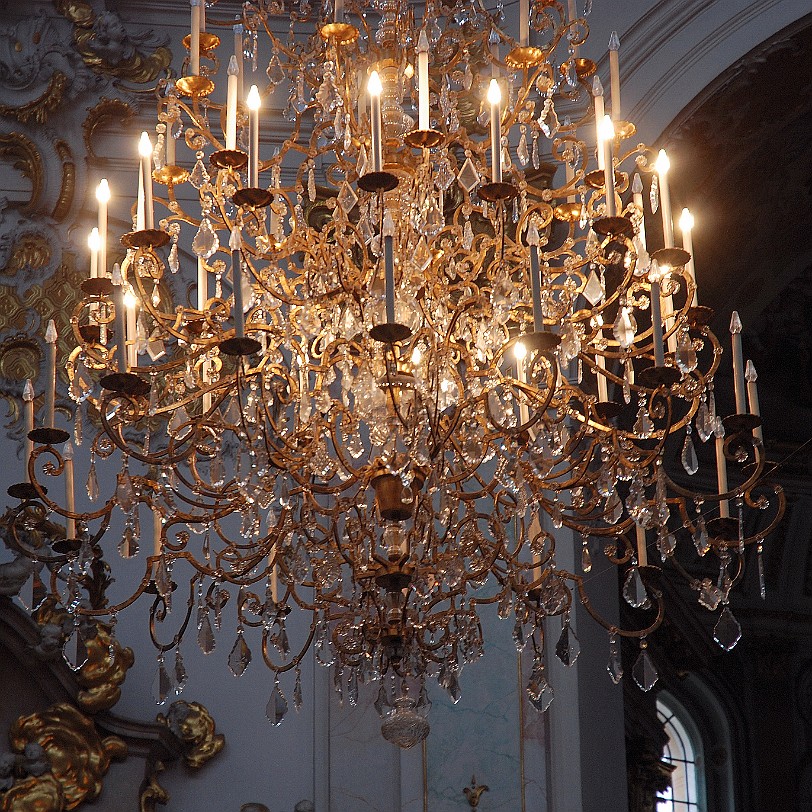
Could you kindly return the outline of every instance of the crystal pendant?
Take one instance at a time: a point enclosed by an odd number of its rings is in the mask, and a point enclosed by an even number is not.
[[[383,718],[391,709],[391,705],[385,683],[382,681],[380,685],[377,697],[374,703],[374,707],[379,716]]]
[[[718,606],[723,597],[722,591],[717,587],[715,583],[708,578],[704,578],[699,585],[698,596],[699,603],[710,611],[714,611]]]
[[[643,581],[640,575],[638,567],[634,566],[629,571],[625,579],[622,591],[624,598],[629,605],[634,608],[647,608],[650,604],[649,598]]]
[[[531,676],[526,688],[527,695],[530,702],[536,710],[543,713],[548,709],[554,698],[554,691],[547,680],[543,665],[535,664]]]
[[[119,554],[123,559],[129,559],[138,555],[139,551],[139,547],[135,532],[132,526],[128,524],[123,531],[122,538],[117,547]]]
[[[655,172],[653,176],[650,191],[650,202],[652,214],[656,214],[659,208],[659,183],[658,176]]]
[[[556,656],[565,666],[570,667],[575,664],[580,653],[580,645],[578,639],[570,627],[569,619],[567,618],[564,622],[560,636],[555,649]]]
[[[740,625],[727,605],[722,612],[714,628],[713,638],[718,645],[723,649],[730,652],[737,644],[741,638],[742,634]]]
[[[690,426],[688,426],[688,431],[686,434],[681,454],[681,460],[684,470],[690,475],[694,475],[698,470],[699,464],[696,452],[690,431]]]
[[[703,443],[709,439],[713,432],[713,426],[707,405],[703,398],[698,408],[695,423],[698,434]]]
[[[188,675],[179,648],[176,648],[174,667],[175,687],[175,691],[176,695],[180,695],[184,690],[188,683]]]
[[[693,535],[693,540],[698,554],[701,556],[705,556],[711,547],[705,521],[703,517],[699,515]]]
[[[639,688],[645,692],[651,691],[658,679],[658,673],[648,653],[647,649],[644,648],[640,653],[632,669],[632,675]]]
[[[458,175],[458,182],[463,189],[470,194],[480,181],[479,175],[469,155],[464,163]]]
[[[636,320],[632,314],[631,308],[626,307],[619,308],[617,316],[613,326],[613,335],[623,349],[630,347],[634,342],[637,326]]]
[[[201,651],[205,654],[210,654],[215,648],[216,642],[209,617],[208,611],[203,610],[199,610],[198,621],[198,630],[197,641]]]
[[[604,288],[599,278],[594,269],[590,273],[586,284],[583,290],[583,295],[590,303],[593,307],[603,300],[605,293]]]
[[[581,568],[584,573],[589,573],[592,568],[592,562],[590,554],[588,547],[585,542],[582,547],[581,556]]]
[[[765,572],[763,558],[763,550],[762,545],[760,542],[757,549],[757,563],[759,586],[760,595],[762,600],[766,599],[766,585]]]
[[[219,237],[212,227],[208,217],[203,217],[198,231],[193,239],[192,248],[195,255],[206,260],[213,255],[219,248]]]
[[[517,620],[512,633],[513,640],[516,648],[519,652],[523,651],[527,642],[527,639],[524,632],[523,624],[518,620]]]
[[[155,573],[155,583],[158,594],[165,598],[172,592],[172,583],[170,573],[170,568],[166,559],[166,555],[161,554],[158,560]]]
[[[687,374],[696,369],[698,361],[696,352],[687,331],[683,331],[675,352],[675,362],[682,373]]]
[[[152,695],[157,705],[164,705],[169,697],[174,691],[174,687],[170,675],[166,668],[162,656],[159,660],[159,665],[158,670],[152,684]]]
[[[303,703],[303,695],[301,681],[301,672],[297,667],[296,672],[293,696],[294,708],[297,713],[300,711]]]
[[[266,707],[266,716],[271,723],[275,726],[281,725],[288,711],[288,703],[280,688],[278,680],[274,682],[274,687]]]
[[[178,248],[177,243],[173,243],[168,256],[168,265],[172,274],[176,274],[180,267]]]
[[[354,208],[358,201],[358,196],[348,182],[345,180],[338,195],[337,202],[346,215]]]
[[[526,130],[523,126],[521,133],[517,149],[517,156],[522,166],[527,166],[530,159],[527,142]]]
[[[88,653],[84,638],[80,630],[78,625],[74,624],[73,630],[67,638],[64,643],[62,651],[64,660],[73,672],[77,672],[88,662]]]
[[[641,404],[638,410],[636,422],[633,427],[634,432],[642,439],[648,439],[654,433],[654,425],[644,404]]]
[[[611,634],[609,641],[609,659],[607,665],[607,670],[613,683],[619,684],[623,676],[623,672],[620,642],[616,634]]]
[[[228,658],[228,666],[234,676],[239,677],[244,673],[251,661],[251,652],[245,640],[241,628],[237,634],[237,638],[231,651]]]

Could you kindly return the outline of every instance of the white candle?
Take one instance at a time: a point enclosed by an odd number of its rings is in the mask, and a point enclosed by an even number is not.
[[[229,241],[229,247],[231,252],[232,268],[232,282],[234,301],[234,309],[235,333],[236,337],[241,338],[245,336],[245,319],[242,287],[241,236],[240,230],[235,225],[232,229]]]
[[[679,223],[682,234],[683,249],[691,255],[686,267],[690,278],[695,286],[691,303],[694,307],[698,305],[698,299],[693,252],[692,237],[692,229],[694,225],[694,219],[688,208],[683,208]]]
[[[729,327],[731,335],[733,371],[734,379],[736,410],[737,414],[742,414],[746,413],[744,368],[741,337],[742,325],[739,315],[737,311],[733,311]]]
[[[172,136],[173,122],[168,120],[166,121],[165,144],[165,162],[167,166],[174,166],[176,162],[176,146],[174,137]],[[174,94],[174,82],[169,82],[167,86],[167,96],[172,98]],[[167,103],[167,114],[172,108]]]
[[[760,407],[757,388],[757,373],[752,361],[748,360],[746,365],[745,376],[747,383],[747,390],[749,410],[751,414],[760,417]],[[757,439],[763,443],[763,434],[762,427],[760,425],[754,429],[754,434]]]
[[[201,11],[201,0],[190,0],[191,10],[190,53],[190,74],[196,76],[200,75],[200,35],[202,18]]]
[[[642,193],[643,189],[642,180],[636,172],[632,182],[633,202],[640,214],[637,234],[640,246],[645,252],[646,248],[645,211]],[[638,256],[638,263],[642,261]]]
[[[162,552],[162,519],[160,511],[156,508],[152,508],[153,530],[153,556],[160,556]]]
[[[334,22],[343,22],[344,18],[344,0],[335,0],[334,5]]]
[[[370,130],[372,161],[372,172],[381,172],[383,167],[382,148],[382,128],[380,98],[382,91],[382,86],[378,72],[373,70],[370,75],[367,86],[368,93],[370,97],[371,108],[370,119]]]
[[[568,0],[568,20],[571,22],[577,19],[576,0]],[[573,57],[577,59],[579,50],[577,46],[573,46]]]
[[[603,87],[599,76],[596,74],[593,79],[592,88],[594,103],[594,108],[596,132],[597,157],[599,170],[604,170],[605,160],[605,156],[601,146],[601,134],[602,124],[605,114]]]
[[[519,43],[520,47],[527,47],[529,44],[529,0],[519,0]]]
[[[237,113],[238,87],[238,80],[239,70],[236,58],[233,54],[230,59],[227,72],[228,76],[227,93],[225,147],[228,150],[236,150]]]
[[[256,85],[252,85],[249,91],[246,102],[249,110],[249,142],[250,144],[249,153],[248,187],[252,188],[258,188],[259,146],[259,110],[261,103],[259,92]]]
[[[111,195],[107,179],[102,179],[97,187],[96,196],[98,204],[98,222],[99,242],[98,265],[98,275],[101,277],[107,277],[107,234],[108,206]]]
[[[661,307],[660,278],[660,269],[656,262],[652,262],[651,268],[649,273],[653,336],[653,347],[656,367],[664,367],[663,333]]]
[[[94,227],[90,232],[88,239],[88,245],[90,252],[90,278],[96,278],[98,275],[98,265],[100,244],[99,227]]]
[[[76,512],[75,499],[74,466],[73,458],[74,452],[73,446],[70,440],[64,443],[62,450],[62,455],[64,463],[65,483],[65,496],[67,513],[71,514]],[[66,539],[72,539],[76,538],[76,525],[75,518],[69,515],[66,519]]]
[[[645,530],[637,524],[636,527],[637,557],[639,567],[640,566],[647,566],[647,551]]]
[[[208,273],[203,259],[198,256],[197,269],[197,295],[198,309],[202,311],[205,307],[208,300]]]
[[[271,575],[271,585],[272,599],[275,605],[278,603],[278,568],[275,562],[275,556],[274,558],[274,562],[272,566]]]
[[[152,180],[152,173],[151,169],[152,163],[153,146],[147,132],[142,132],[139,144],[139,149],[141,172],[144,194],[144,219],[143,228],[150,229],[154,229],[154,214]]]
[[[23,397],[24,405],[26,434],[25,447],[25,481],[29,480],[28,470],[34,444],[32,440],[28,438],[28,434],[34,430],[34,405],[35,393],[31,379],[27,379],[23,391]]]
[[[620,41],[616,31],[612,31],[610,37],[608,45],[609,50],[610,70],[610,80],[612,111],[612,118],[616,121],[621,121],[620,104],[620,87],[619,64],[619,55]]]
[[[501,138],[501,91],[498,81],[492,77],[490,81],[487,97],[490,107],[491,139],[491,167],[492,183],[502,183]]]
[[[523,384],[527,384],[527,377],[526,362],[527,350],[523,342],[519,341],[514,345],[514,353],[516,361],[517,375],[519,382]],[[529,418],[528,406],[523,400],[519,400],[519,421],[522,425],[528,422]]]
[[[115,296],[116,362],[119,372],[127,372],[126,336],[126,309],[124,293],[125,287],[120,268],[119,263],[115,263],[111,275],[111,282],[117,289]]]
[[[244,60],[244,53],[243,42],[244,28],[242,24],[235,24],[233,27],[234,41],[234,56],[236,60],[238,75],[238,99],[242,101],[244,90],[243,86],[244,68],[243,62]]]
[[[596,353],[596,371],[598,398],[599,402],[608,402],[608,382],[606,377],[603,373],[606,368],[605,358],[601,353]]]
[[[55,423],[56,371],[56,344],[58,336],[54,320],[50,319],[46,328],[45,339],[48,346],[48,386],[46,398],[46,406],[45,425],[48,427],[54,427]]]
[[[726,461],[724,454],[724,439],[716,435],[715,445],[717,469],[717,477],[718,493],[723,494],[728,492],[728,487]],[[728,500],[721,500],[719,506],[720,518],[729,518],[729,505]]]
[[[430,124],[429,101],[430,96],[429,83],[429,60],[428,58],[429,44],[425,29],[421,29],[418,41],[417,49],[418,65],[418,91],[419,113],[419,129],[423,131],[430,129]]]
[[[142,167],[139,161],[138,186],[137,197],[136,214],[134,227],[135,231],[140,231],[144,229],[144,188]]]
[[[616,216],[616,208],[614,174],[613,155],[614,127],[610,116],[605,115],[599,128],[599,151],[603,151],[604,176],[606,207],[606,217],[612,217]]]
[[[125,342],[127,350],[127,363],[129,368],[133,368],[138,365],[137,358],[137,309],[138,301],[133,288],[129,283],[125,283],[125,287],[124,302],[126,310],[126,325]]]

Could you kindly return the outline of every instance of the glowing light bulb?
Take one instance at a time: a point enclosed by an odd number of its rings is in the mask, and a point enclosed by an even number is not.
[[[487,93],[487,100],[492,106],[500,104],[502,96],[500,87],[498,82],[494,77],[490,81],[489,87]]]
[[[88,245],[89,249],[93,252],[99,252],[101,245],[101,241],[98,228],[94,227],[90,232],[88,236]]]
[[[129,286],[124,295],[124,302],[125,306],[129,309],[134,309],[137,305],[138,300],[133,291]]]
[[[139,142],[139,147],[138,147],[140,156],[144,158],[152,156],[153,146],[147,132],[142,132]]]
[[[689,231],[693,229],[695,221],[693,216],[688,208],[684,208],[680,216],[679,225],[682,232]]]
[[[252,85],[246,98],[246,104],[250,110],[258,110],[261,105],[261,100],[258,88],[256,85]]]
[[[367,89],[370,96],[380,96],[382,92],[382,84],[378,72],[373,69],[369,77]]]
[[[655,164],[655,168],[658,174],[666,174],[670,168],[670,161],[665,150],[661,149],[658,154]]]
[[[520,341],[515,344],[513,349],[514,355],[517,360],[522,360],[526,357],[527,353],[527,347]]]
[[[602,141],[610,141],[614,139],[615,135],[615,129],[611,117],[605,114],[599,125],[599,134]]]
[[[107,179],[102,179],[97,187],[96,196],[98,202],[103,203],[110,202],[111,194]]]

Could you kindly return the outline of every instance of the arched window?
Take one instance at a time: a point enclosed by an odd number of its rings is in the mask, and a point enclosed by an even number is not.
[[[671,787],[666,791],[658,795],[657,812],[706,812],[705,795],[704,766],[701,740],[698,729],[684,707],[668,694],[662,691],[657,700],[657,712],[668,738],[663,754],[662,760],[674,766],[671,778]]]

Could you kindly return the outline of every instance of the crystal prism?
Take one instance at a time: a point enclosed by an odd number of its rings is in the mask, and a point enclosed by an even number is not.
[[[174,687],[170,676],[164,664],[163,659],[159,660],[159,667],[152,685],[152,695],[157,705],[164,705],[169,697],[174,691]]]
[[[629,605],[634,608],[647,608],[650,604],[649,598],[644,584],[637,567],[631,567],[624,582],[622,593],[624,598]]]
[[[274,683],[274,687],[266,707],[266,716],[271,723],[275,726],[281,725],[288,711],[288,703],[281,690],[278,681]]]
[[[479,184],[480,178],[470,156],[467,158],[458,174],[458,182],[463,189],[469,193]]]
[[[731,651],[737,644],[741,638],[742,634],[740,625],[727,605],[722,612],[714,628],[713,638],[720,647],[727,651]]]
[[[646,649],[642,649],[632,669],[632,675],[636,683],[641,690],[647,692],[653,688],[658,679],[658,673]]]
[[[205,654],[211,654],[215,647],[216,642],[207,610],[203,611],[199,614],[198,621],[198,630],[197,641],[201,651]]]
[[[208,217],[203,217],[198,231],[193,239],[192,248],[195,255],[203,259],[207,259],[213,255],[219,248],[219,237],[212,227]]]
[[[696,452],[690,432],[686,434],[681,454],[681,460],[684,470],[690,475],[694,475],[698,470],[699,464]]]
[[[234,676],[239,677],[244,673],[251,661],[251,652],[244,638],[242,631],[238,631],[237,638],[231,651],[228,658],[228,666]]]
[[[594,306],[598,304],[605,297],[605,292],[599,278],[594,269],[590,273],[586,284],[583,290],[583,296]]]
[[[622,663],[620,642],[616,634],[611,634],[609,644],[609,659],[607,665],[607,670],[614,684],[619,684],[623,676],[623,668]]]
[[[530,702],[536,710],[542,713],[548,709],[554,698],[554,692],[542,670],[537,677],[535,670],[530,682],[527,687],[528,698]]]
[[[86,491],[91,502],[94,502],[98,500],[100,491],[96,471],[95,461],[92,461],[89,470],[86,485]]]
[[[301,673],[297,667],[293,696],[294,708],[297,713],[300,711],[303,703],[303,695],[301,681]]]
[[[183,691],[188,683],[188,675],[179,648],[176,650],[174,667],[175,689],[176,695],[180,695]]]
[[[346,215],[354,208],[358,200],[358,196],[348,182],[345,180],[338,195],[337,202]]]
[[[88,662],[88,653],[84,638],[78,626],[74,626],[72,631],[65,641],[63,647],[63,658],[72,671],[77,672]]]
[[[708,578],[704,578],[699,585],[699,593],[698,597],[699,603],[710,611],[714,611],[718,606],[723,597],[722,591],[717,587],[715,583]]]
[[[572,631],[568,620],[565,621],[558,641],[556,645],[555,652],[559,660],[566,666],[570,667],[575,664],[580,653],[580,645],[576,635]]]

